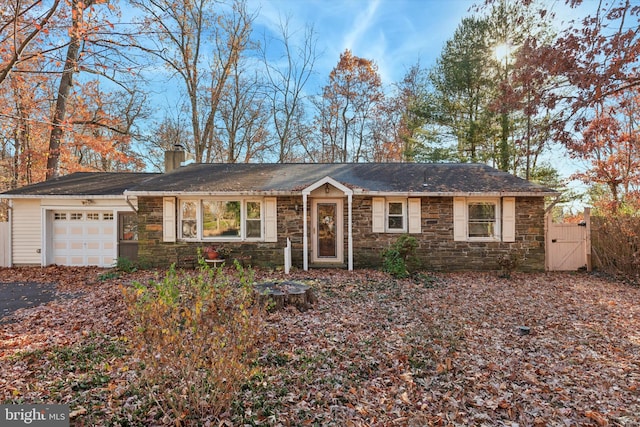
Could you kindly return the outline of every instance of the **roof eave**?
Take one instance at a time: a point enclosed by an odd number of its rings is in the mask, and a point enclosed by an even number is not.
[[[60,199],[58,198],[74,199],[122,199],[126,197],[123,193],[115,195],[91,195],[93,194],[79,195],[53,194],[47,195],[21,194],[0,194],[0,199]]]
[[[385,191],[372,191],[356,189],[353,194],[359,196],[379,196],[402,197],[550,197],[560,195],[560,192],[536,192],[526,191],[522,192],[512,191],[470,192],[449,191],[439,192],[423,192],[403,191],[399,192]],[[234,195],[237,196],[301,196],[304,190],[292,191],[273,190],[257,191],[253,190],[251,191],[198,191],[194,192],[182,191],[125,191],[123,196],[150,197],[214,197]]]

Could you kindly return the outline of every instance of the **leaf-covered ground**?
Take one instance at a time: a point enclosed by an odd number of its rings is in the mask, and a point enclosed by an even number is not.
[[[399,282],[378,271],[320,270],[311,272],[296,272],[291,276],[312,285],[319,300],[313,309],[302,313],[290,308],[269,314],[265,336],[253,378],[245,384],[222,421],[223,425],[319,425],[388,426],[392,425],[511,426],[640,426],[640,289],[584,273],[515,274],[509,281],[491,273],[437,274]],[[16,313],[0,327],[0,402],[69,402],[77,425],[111,424],[146,419],[148,409],[135,390],[136,364],[129,359],[126,338],[129,327],[119,284],[152,277],[153,271],[99,281],[100,269],[69,269],[59,268],[0,270],[0,281],[57,281],[64,298]],[[257,280],[283,276],[257,271]],[[530,334],[522,334],[520,326],[528,326]]]

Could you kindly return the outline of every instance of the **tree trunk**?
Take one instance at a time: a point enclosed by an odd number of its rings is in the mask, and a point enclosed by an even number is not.
[[[315,295],[310,287],[302,283],[293,281],[285,281],[283,282],[265,282],[254,285],[255,292],[258,294],[258,302],[266,305],[268,310],[276,310],[281,309],[286,306],[293,306],[302,311],[309,309],[316,301]]]
[[[63,126],[66,114],[66,110],[69,94],[73,85],[73,75],[77,68],[77,64],[80,47],[80,33],[79,24],[81,21],[81,14],[84,10],[73,1],[73,6],[78,8],[78,13],[73,15],[71,35],[71,40],[67,52],[64,67],[59,86],[55,109],[53,114],[47,161],[46,180],[56,178],[59,174],[60,145],[64,132]],[[87,5],[92,2],[87,2]]]

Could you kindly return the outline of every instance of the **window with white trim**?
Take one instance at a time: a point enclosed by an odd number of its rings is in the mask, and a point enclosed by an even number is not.
[[[196,201],[189,200],[187,201],[181,201],[180,206],[180,237],[187,239],[197,239],[198,237],[197,217],[198,205]]]
[[[489,201],[476,202],[472,201],[467,204],[468,212],[467,218],[468,226],[468,236],[470,239],[479,238],[495,238],[498,227],[497,226],[497,202],[487,202]]]
[[[410,233],[417,234],[421,233],[421,199],[417,197],[413,198],[398,198],[372,197],[372,231],[375,233]]]
[[[386,207],[386,227],[388,232],[402,232],[406,231],[406,199],[404,200],[387,200]]]
[[[454,197],[454,241],[501,241],[510,242],[515,241],[515,197],[491,198]]]
[[[261,200],[239,198],[235,200],[212,198],[193,200],[180,200],[179,205],[179,238],[187,240],[217,241],[230,240],[263,240],[263,204]]]

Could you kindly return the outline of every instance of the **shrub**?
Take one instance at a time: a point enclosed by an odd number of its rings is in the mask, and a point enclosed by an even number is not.
[[[262,320],[262,310],[254,301],[251,275],[238,266],[239,284],[235,284],[219,269],[210,269],[204,266],[196,274],[179,273],[172,267],[161,282],[152,282],[149,287],[138,283],[123,291],[135,325],[131,338],[134,353],[143,366],[140,374],[142,386],[149,394],[149,400],[156,403],[164,415],[161,422],[179,425],[216,419],[223,411],[227,410],[241,384],[251,376],[251,368]]]
[[[617,214],[608,216],[592,217],[592,252],[594,264],[601,270],[611,275],[640,286],[640,216]]]
[[[407,265],[409,261],[415,257],[415,253],[417,246],[417,241],[414,237],[407,235],[402,235],[387,249],[382,254],[382,270],[397,278],[405,278],[409,276],[409,269]]]

